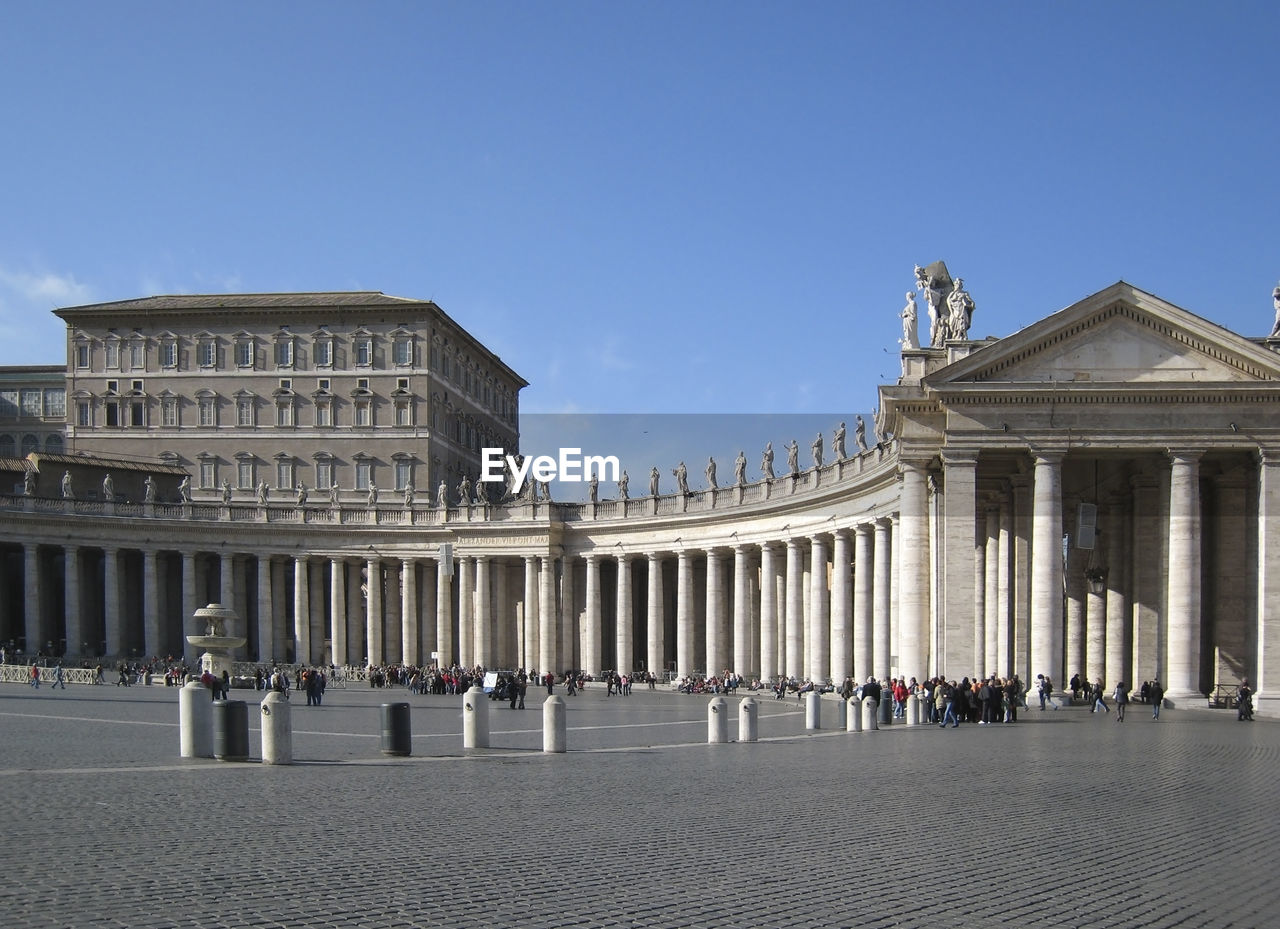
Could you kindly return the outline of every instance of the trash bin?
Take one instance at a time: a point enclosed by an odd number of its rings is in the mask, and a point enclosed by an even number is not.
[[[213,734],[214,740],[213,753],[215,758],[225,761],[247,761],[249,757],[247,704],[243,701],[218,700],[213,702]]]
[[[410,706],[408,702],[381,704],[381,753],[393,756],[409,756],[411,752]]]

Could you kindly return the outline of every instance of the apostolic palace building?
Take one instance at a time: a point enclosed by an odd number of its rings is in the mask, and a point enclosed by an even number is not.
[[[369,292],[155,297],[56,310],[66,325],[67,366],[0,369],[0,643],[77,660],[190,653],[194,610],[213,601],[235,608],[246,661],[443,664],[598,673],[606,669],[824,679],[986,675],[1162,682],[1175,706],[1249,678],[1264,712],[1280,698],[1280,337],[1244,337],[1122,281],[1004,338],[968,339],[972,302],[939,261],[916,274],[933,326],[917,338],[914,293],[905,308],[901,378],[879,388],[874,421],[847,444],[833,436],[826,457],[679,493],[625,497],[606,483],[596,503],[553,503],[533,488],[477,487],[482,447],[518,451],[521,377],[432,303]]]

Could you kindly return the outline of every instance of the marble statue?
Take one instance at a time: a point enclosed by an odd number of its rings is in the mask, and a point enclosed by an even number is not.
[[[102,486],[102,493],[104,501],[109,502],[114,502],[115,497],[112,477],[109,472],[103,479]]]
[[[62,498],[69,500],[74,500],[74,495],[71,476],[69,470],[64,472],[61,484]]]
[[[771,442],[768,442],[763,454],[761,466],[761,472],[764,479],[769,480],[773,480],[775,475],[773,468],[774,453]]]
[[[948,328],[949,338],[963,340],[968,338],[974,306],[974,302],[970,296],[963,288],[963,278],[957,278],[954,283],[954,288],[947,299],[948,312]]]
[[[625,500],[629,499],[629,477],[627,472],[624,468],[617,482],[617,486],[620,499]]]
[[[833,454],[837,462],[846,458],[846,427],[843,421],[838,424],[833,434]]]
[[[798,463],[798,443],[794,438],[787,448],[787,455],[789,474],[793,476],[797,474],[799,470]]]
[[[1270,337],[1280,337],[1280,284],[1277,285],[1273,292],[1273,301],[1275,312],[1275,320]]]
[[[650,478],[650,496],[655,497],[659,495],[659,487],[660,473],[656,466],[654,466],[651,471]]]
[[[904,349],[919,349],[918,320],[918,309],[914,292],[906,292],[906,305],[900,314],[902,319],[903,333],[900,343]]]
[[[35,494],[37,485],[37,476],[35,471],[31,470],[27,470],[24,475],[24,496],[32,496]]]
[[[295,489],[295,500],[296,506],[301,507],[306,504],[308,495],[308,490],[305,482],[300,481]]]
[[[410,480],[403,489],[403,505],[407,508],[412,507],[414,503],[415,493],[415,489],[414,485]]]
[[[256,489],[257,501],[260,506],[265,506],[269,498],[269,486],[263,481],[259,481]]]
[[[232,497],[232,492],[229,480],[224,479],[221,486],[221,498],[224,505],[230,504]]]
[[[182,503],[191,503],[191,481],[189,475],[184,476],[178,487],[179,494],[179,498]]]
[[[598,503],[598,491],[599,481],[597,475],[594,470],[588,483],[589,501],[594,504]]]
[[[370,508],[378,506],[379,490],[375,482],[371,481],[370,482],[367,494],[367,504]]]
[[[866,435],[866,426],[864,421],[860,414],[857,417],[855,428],[855,442],[857,447],[860,452],[864,452],[868,450]]]
[[[742,486],[746,484],[746,475],[747,461],[744,450],[740,450],[739,454],[735,460],[735,485]]]
[[[475,487],[475,491],[476,501],[483,506],[489,504],[487,486],[488,482],[481,480],[477,480]]]
[[[464,474],[461,479],[458,486],[458,491],[459,505],[466,506],[470,505],[471,483],[469,477]]]
[[[335,482],[329,486],[329,500],[331,504],[335,506],[338,505],[340,496],[340,491],[339,487]]]
[[[447,484],[442,478],[437,488],[436,501],[437,507],[443,509],[447,508]]]
[[[811,452],[814,469],[822,468],[823,462],[824,442],[822,433],[820,431],[811,444]]]
[[[152,475],[147,475],[144,484],[144,502],[150,504],[155,502],[156,496],[156,485]]]
[[[713,457],[709,457],[705,472],[709,489],[716,489],[718,485],[717,482],[717,467]]]
[[[552,501],[551,489],[549,480],[538,481],[540,491],[544,502],[551,503]]]
[[[677,467],[672,472],[676,479],[679,494],[688,495],[689,491],[687,476],[687,468],[682,460]]]

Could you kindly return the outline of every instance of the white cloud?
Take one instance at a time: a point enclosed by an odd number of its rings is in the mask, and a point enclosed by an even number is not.
[[[0,365],[62,364],[65,360],[65,326],[50,312],[55,308],[93,302],[92,288],[69,275],[29,271],[0,267]]]
[[[48,309],[91,302],[91,291],[88,286],[80,283],[72,276],[62,276],[50,273],[35,273],[16,271],[0,268],[0,298],[6,307],[10,301],[4,297],[10,297],[23,304]]]

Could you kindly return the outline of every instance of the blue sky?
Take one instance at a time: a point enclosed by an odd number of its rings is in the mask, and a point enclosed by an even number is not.
[[[977,301],[972,335],[1006,335],[1121,278],[1246,335],[1266,335],[1273,321],[1270,293],[1280,276],[1278,3],[469,2],[219,2],[8,3],[0,14],[0,115],[8,131],[0,152],[0,364],[63,363],[63,331],[51,307],[157,293],[361,289],[435,300],[531,382],[521,401],[527,413],[786,413],[848,416],[874,407],[876,385],[897,377],[898,314],[915,265],[944,259]]]

